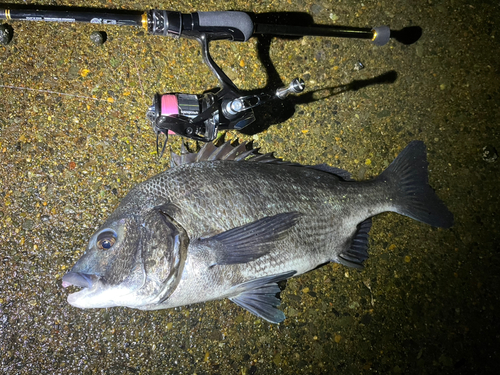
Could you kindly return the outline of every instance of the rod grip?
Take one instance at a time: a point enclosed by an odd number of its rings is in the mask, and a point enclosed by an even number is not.
[[[247,13],[238,11],[211,11],[209,12],[197,12],[199,19],[199,24],[200,28],[205,29],[221,30],[233,35],[233,40],[240,41],[247,41],[253,34],[254,27],[253,22],[249,15]]]

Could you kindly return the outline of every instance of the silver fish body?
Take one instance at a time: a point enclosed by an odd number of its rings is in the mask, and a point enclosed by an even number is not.
[[[277,282],[301,274],[332,261],[359,268],[367,257],[368,237],[372,217],[382,212],[393,211],[436,226],[449,227],[453,221],[452,215],[427,184],[427,164],[424,144],[414,140],[382,174],[373,180],[358,182],[351,180],[347,172],[324,165],[308,166],[282,162],[269,155],[261,155],[252,150],[245,152],[243,147],[232,148],[228,143],[218,148],[209,143],[197,154],[173,156],[178,165],[134,187],[99,230],[93,235],[83,256],[63,279],[63,286],[76,285],[84,289],[68,296],[69,303],[80,308],[125,306],[147,310],[161,309],[217,299],[228,298],[253,313],[273,323],[281,322],[286,317],[277,307],[279,303]]]

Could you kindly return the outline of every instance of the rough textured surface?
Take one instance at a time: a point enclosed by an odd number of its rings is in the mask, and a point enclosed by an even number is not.
[[[277,327],[264,323],[228,301],[206,303],[178,309],[149,312],[118,308],[90,311],[69,307],[60,279],[81,254],[90,235],[132,186],[168,167],[168,157],[158,163],[153,152],[155,139],[144,115],[155,91],[199,93],[218,84],[203,64],[196,42],[147,36],[141,30],[90,25],[11,23],[15,31],[11,44],[0,47],[0,341],[0,370],[5,373],[108,373],[112,374],[219,373],[261,374],[278,373],[389,373],[444,374],[495,373],[498,366],[498,214],[498,160],[482,154],[495,155],[500,148],[498,130],[500,90],[497,58],[499,9],[496,1],[484,1],[473,4],[460,0],[415,2],[397,1],[245,1],[137,2],[114,1],[115,6],[129,9],[166,8],[184,12],[235,9],[257,12],[291,11],[308,12],[317,23],[359,26],[389,25],[395,30],[418,24],[423,30],[422,39],[409,47],[395,41],[378,48],[365,41],[313,37],[271,41],[270,58],[285,83],[300,75],[318,100],[297,106],[293,118],[257,134],[237,137],[255,140],[265,152],[274,151],[285,159],[307,164],[326,163],[349,170],[356,179],[378,175],[409,141],[420,138],[429,146],[430,183],[455,215],[455,226],[449,230],[435,230],[392,213],[373,219],[370,259],[362,273],[333,264],[289,281],[282,297],[287,320]],[[217,42],[212,48],[214,57],[238,86],[250,89],[266,85],[265,71],[257,57],[258,42],[253,38],[247,43]],[[372,85],[348,92],[345,85],[357,80],[368,80],[390,71],[398,73],[394,84]],[[109,6],[108,1],[60,1],[58,5]],[[101,46],[95,46],[88,36],[95,31],[105,31],[109,39]],[[181,141],[172,139],[172,147],[177,150]]]

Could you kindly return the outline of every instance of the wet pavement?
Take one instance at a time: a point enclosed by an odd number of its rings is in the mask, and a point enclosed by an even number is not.
[[[375,217],[370,238],[370,258],[361,272],[334,263],[289,281],[281,297],[287,319],[280,325],[269,325],[227,300],[153,312],[119,308],[81,311],[67,304],[61,278],[81,255],[89,237],[131,187],[169,167],[168,157],[156,159],[155,137],[144,115],[155,92],[200,93],[218,84],[202,61],[198,44],[193,41],[149,36],[139,29],[109,26],[10,22],[15,34],[11,44],[0,47],[0,324],[0,372],[7,374],[268,374],[275,373],[332,374],[490,374],[499,368],[499,328],[498,177],[500,70],[498,62],[500,10],[496,1],[469,2],[463,1],[262,1],[251,2],[175,1],[113,1],[113,7],[144,10],[156,7],[184,12],[236,9],[255,12],[308,12],[316,23],[367,27],[388,24],[394,30],[420,25],[424,33],[417,43],[407,46],[394,40],[380,48],[367,41],[312,37],[295,40],[274,39],[270,46],[271,61],[284,83],[301,76],[306,82],[306,100],[297,100],[294,115],[282,124],[273,124],[255,134],[242,135],[232,131],[227,137],[254,141],[259,147],[285,159],[306,164],[326,163],[349,170],[356,178],[365,179],[378,175],[412,139],[424,140],[428,148],[430,183],[455,216],[455,225],[449,230],[435,229],[392,213]],[[214,42],[212,55],[238,86],[249,90],[266,86],[266,70],[257,56],[258,42],[254,37],[248,43]],[[111,1],[57,1],[61,5],[111,7]],[[108,41],[96,46],[89,38],[94,31],[105,31]],[[177,151],[182,140],[171,137],[170,144]],[[380,83],[385,74],[397,79],[392,83]]]

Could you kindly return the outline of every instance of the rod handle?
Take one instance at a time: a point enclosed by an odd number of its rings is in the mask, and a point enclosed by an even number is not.
[[[199,20],[199,27],[205,29],[220,29],[223,31],[234,35],[233,40],[242,41],[247,41],[253,34],[254,27],[253,22],[249,15],[247,13],[238,11],[211,11],[209,12],[197,12]]]
[[[252,20],[246,12],[232,11],[197,12],[189,14],[183,14],[179,12],[160,10],[150,10],[147,14],[147,27],[149,32],[154,35],[160,35],[176,37],[199,38],[205,34],[209,40],[226,39],[236,41],[247,41],[253,34],[254,25]]]

